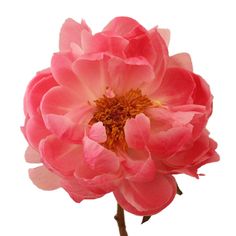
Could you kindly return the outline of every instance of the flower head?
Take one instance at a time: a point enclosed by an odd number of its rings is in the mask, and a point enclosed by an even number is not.
[[[193,73],[191,60],[189,55],[185,53],[169,56],[168,51],[169,31],[165,29],[154,28],[148,31],[136,21],[127,17],[119,17],[114,19],[99,33],[94,35],[83,20],[80,24],[71,19],[66,20],[62,27],[60,35],[60,51],[53,55],[50,68],[39,72],[28,86],[24,100],[25,124],[22,129],[29,144],[26,154],[26,161],[44,164],[29,171],[31,179],[39,188],[50,190],[63,187],[76,202],[100,197],[109,192],[113,192],[119,204],[128,211],[137,215],[151,215],[157,213],[171,203],[177,192],[177,185],[173,174],[184,173],[198,178],[198,168],[207,163],[217,161],[219,157],[215,151],[217,145],[209,136],[206,126],[208,119],[212,112],[212,96],[206,82],[198,75]]]

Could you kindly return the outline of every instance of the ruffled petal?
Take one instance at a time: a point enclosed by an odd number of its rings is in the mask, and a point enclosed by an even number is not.
[[[193,68],[191,58],[189,54],[187,53],[180,53],[175,55],[174,55],[170,57],[168,63],[168,67],[179,67],[185,69],[189,71],[193,71]]]
[[[98,122],[94,124],[93,124],[89,130],[88,135],[89,138],[96,142],[101,143],[105,142],[107,139],[106,131],[105,127],[104,127],[102,122]]]
[[[120,164],[119,160],[115,153],[105,148],[101,145],[92,140],[87,137],[84,137],[83,142],[83,146],[84,158],[87,163],[91,169],[101,174],[104,173],[113,173],[118,171]]]
[[[54,190],[60,187],[61,187],[60,180],[60,179],[57,175],[50,171],[45,167],[44,166],[40,166],[32,169],[29,169],[29,176],[33,183],[39,188],[45,190]]]
[[[81,145],[68,143],[58,139],[53,135],[52,135],[50,136],[49,136],[45,139],[41,141],[39,149],[40,150],[40,154],[44,163],[51,169],[60,176],[66,177],[69,176],[73,176],[75,170],[80,158],[83,156],[82,147]]]
[[[81,46],[81,32],[84,30],[91,32],[91,31],[87,25],[86,24],[84,20],[82,20],[81,24],[78,23],[72,19],[71,20],[70,18],[66,20],[63,25],[60,32],[60,40],[59,45],[60,51],[67,51],[71,49],[71,43],[75,43]]]
[[[121,95],[130,90],[140,88],[140,86],[146,82],[151,82],[154,78],[155,76],[152,68],[145,58],[131,58],[124,60],[117,58],[112,58],[109,62],[109,67],[108,69],[110,73],[109,80],[109,85],[113,90],[116,94]]]
[[[177,68],[169,68],[166,72],[163,80],[160,87],[157,90],[154,96],[161,104],[172,106],[179,105],[187,104],[191,102],[192,104],[192,97],[191,97],[196,86],[191,73],[183,69]]]
[[[157,174],[156,178],[153,181],[145,183],[136,183],[129,181],[124,181],[114,193],[115,197],[122,208],[134,214],[143,216],[148,215],[152,215],[158,213],[170,204],[174,198],[176,194],[176,184],[175,180],[172,176],[166,175]]]
[[[127,143],[130,148],[139,149],[143,149],[147,144],[149,139],[150,133],[150,122],[149,118],[142,113],[137,115],[135,116],[137,117],[127,120],[125,125],[124,128],[125,135],[125,139]]]

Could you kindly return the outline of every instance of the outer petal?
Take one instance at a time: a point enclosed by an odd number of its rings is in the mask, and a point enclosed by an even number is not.
[[[146,145],[148,142],[150,134],[150,122],[149,118],[142,113],[140,114],[139,114],[134,118],[127,120],[124,129],[126,142],[130,148],[139,149],[143,149]]]
[[[25,158],[26,162],[33,163],[41,163],[41,159],[39,153],[34,149],[30,146],[29,145],[25,152]]]
[[[168,47],[170,40],[170,30],[169,29],[157,28],[158,33],[159,33],[165,42]]]
[[[66,51],[71,49],[71,43],[75,43],[81,46],[81,32],[84,30],[90,32],[90,30],[88,26],[86,25],[85,21],[82,20],[81,24],[78,23],[72,19],[71,20],[70,18],[66,20],[61,29],[60,36],[60,41],[59,46],[61,51]]]
[[[157,174],[156,178],[152,181],[147,183],[135,183],[130,181],[124,181],[116,191],[113,192],[118,202],[122,208],[134,214],[143,216],[148,215],[152,215],[158,213],[170,204],[174,198],[176,194],[176,182],[172,176]]]
[[[195,88],[195,84],[191,73],[183,69],[177,68],[168,68],[166,72],[163,80],[161,85],[156,92],[157,93],[153,96],[156,97],[162,104],[166,104],[171,106],[178,105],[188,104],[188,103],[192,102],[191,97]]]
[[[53,190],[58,188],[61,187],[60,180],[60,178],[56,175],[43,166],[41,166],[31,169],[29,169],[29,176],[32,181],[37,187],[42,189],[45,190]]]
[[[56,173],[61,176],[68,177],[66,176],[71,176],[73,175],[80,158],[83,154],[82,153],[82,146],[77,144],[72,144],[64,142],[56,138],[56,137],[52,135],[41,141],[40,146],[40,152],[43,162],[51,169]]]
[[[168,63],[168,67],[180,67],[187,70],[192,71],[193,71],[192,63],[190,55],[187,53],[181,53],[174,55],[170,57]]]

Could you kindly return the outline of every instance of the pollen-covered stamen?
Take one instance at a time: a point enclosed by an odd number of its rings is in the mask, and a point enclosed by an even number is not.
[[[127,119],[134,118],[136,115],[145,111],[145,109],[153,105],[150,99],[146,96],[142,94],[140,88],[135,90],[131,90],[122,96],[107,97],[105,96],[95,101],[96,107],[97,109],[93,117],[89,123],[92,124],[101,121],[106,128],[107,140],[104,144],[108,149],[115,150],[120,148],[124,150],[128,147],[125,140],[124,130],[124,126]]]

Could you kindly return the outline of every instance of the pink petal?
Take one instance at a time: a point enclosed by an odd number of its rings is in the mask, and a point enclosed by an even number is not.
[[[132,89],[136,89],[141,87],[140,86],[145,82],[150,82],[155,78],[152,68],[145,58],[131,58],[124,60],[117,58],[112,58],[109,63],[109,70],[110,74],[109,81],[109,85],[117,94],[122,95],[126,92]]]
[[[52,58],[51,63],[51,70],[54,77],[57,82],[61,85],[65,86],[70,89],[75,91],[75,92],[79,93],[81,97],[86,97],[86,94],[84,93],[84,89],[82,86],[82,85],[76,75],[73,73],[72,68],[73,59],[70,58],[70,55],[69,55],[65,53],[55,53]]]
[[[90,32],[90,30],[88,26],[86,25],[85,21],[82,21],[81,24],[78,23],[72,19],[67,19],[63,25],[61,29],[60,36],[60,43],[59,48],[60,46],[60,51],[67,51],[71,49],[71,43],[75,43],[81,46],[81,32],[84,30]]]
[[[192,135],[192,129],[191,127],[187,127],[181,126],[183,127],[175,127],[170,129],[166,131],[162,131],[156,134],[153,134],[150,141],[149,146],[151,152],[155,158],[156,159],[165,158],[177,152],[182,150],[184,146],[188,144],[188,143],[191,139]]]
[[[170,30],[169,29],[157,28],[158,33],[159,33],[165,42],[168,47],[170,40]]]
[[[125,138],[127,143],[130,148],[139,149],[143,149],[146,145],[149,139],[150,133],[150,122],[149,118],[142,113],[140,114],[139,114],[134,118],[132,118],[126,121],[125,128],[124,126]]]
[[[58,85],[52,76],[51,73],[47,72],[43,72],[45,73],[41,73],[36,76],[32,83],[30,83],[25,95],[24,100],[25,112],[29,114],[31,116],[33,116],[39,113],[39,108],[42,98],[47,91],[53,87]]]
[[[58,188],[61,187],[60,180],[60,178],[52,172],[47,169],[47,168],[43,166],[41,166],[31,169],[29,169],[29,176],[33,183],[39,188],[45,190],[53,190]]]
[[[87,137],[84,137],[83,142],[84,153],[84,157],[86,161],[90,168],[99,173],[111,173],[116,172],[119,168],[119,164],[120,166],[119,160],[115,153],[105,148],[99,144],[92,140]]]
[[[51,169],[60,176],[72,176],[75,170],[80,158],[82,157],[82,149],[81,145],[68,143],[58,139],[54,136],[52,135],[41,141],[39,149],[43,162]]]
[[[86,90],[86,93],[89,94],[90,100],[90,102],[95,102],[93,101],[101,97],[105,92],[107,84],[107,80],[108,74],[107,76],[106,61],[107,59],[101,54],[97,55],[89,56],[88,57],[83,59],[79,59],[73,63],[73,69],[76,74],[80,80],[83,84]]]
[[[141,25],[138,22],[131,18],[127,17],[116,17],[110,22],[109,23],[103,30],[104,31],[111,31],[114,35],[118,35],[123,36],[127,34],[135,28],[136,27]]]
[[[195,84],[191,73],[183,69],[177,68],[169,68],[167,70],[161,85],[156,92],[155,96],[157,100],[161,102],[162,104],[166,104],[171,106],[187,104],[191,102],[191,95],[192,95],[195,88]]]
[[[90,129],[88,135],[89,138],[96,142],[101,143],[105,142],[107,138],[106,131],[105,127],[104,127],[102,122],[98,122],[94,124],[93,124]]]
[[[143,216],[147,215],[151,215],[155,214],[159,212],[169,205],[173,200],[175,196],[176,192],[176,184],[175,180],[172,176],[157,174],[156,178],[153,181],[145,183],[136,183],[129,181],[124,181],[116,191],[113,192],[118,202],[122,208],[134,214]]]
[[[50,133],[46,128],[44,123],[41,117],[39,116],[30,117],[25,126],[25,135],[29,143],[34,149],[38,150],[38,147],[40,140],[48,136]]]
[[[180,67],[187,70],[192,71],[193,71],[192,63],[190,55],[187,53],[181,53],[174,55],[170,57],[168,63],[168,67]]]
[[[41,163],[41,159],[39,153],[34,149],[30,146],[28,146],[25,152],[25,158],[26,162],[33,163]]]

